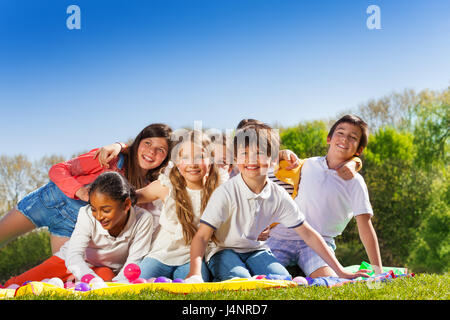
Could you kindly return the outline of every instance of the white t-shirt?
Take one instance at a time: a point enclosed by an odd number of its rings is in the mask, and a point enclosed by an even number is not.
[[[304,216],[288,193],[283,188],[266,178],[266,184],[261,193],[257,194],[251,191],[242,178],[241,173],[218,187],[211,196],[201,218],[201,223],[204,223],[215,229],[215,235],[219,242],[217,246],[205,254],[207,262],[212,255],[221,250],[229,248],[241,253],[254,251],[267,248],[264,241],[258,241],[257,239],[261,232],[269,225],[275,222],[281,223],[287,227],[294,228],[302,224],[304,220]]]
[[[326,157],[314,157],[306,160],[301,171],[301,178],[297,196],[294,200],[304,214],[307,222],[326,239],[335,237],[341,234],[344,230],[351,218],[360,214],[374,214],[370,202],[367,187],[362,176],[358,172],[352,180],[344,180],[338,176],[336,170],[329,169],[326,161]],[[301,239],[297,233],[287,229],[282,226],[277,226],[271,230],[270,236],[278,239],[295,240]]]
[[[76,224],[71,237],[61,248],[55,255],[64,260],[67,268],[79,281],[84,274],[95,274],[91,267],[98,267],[103,266],[111,268],[116,275],[113,279],[115,281],[125,281],[126,279],[123,274],[123,267],[130,263],[139,263],[144,256],[149,252],[152,238],[152,228],[153,222],[152,215],[147,211],[139,207],[132,207],[130,211],[130,215],[124,228],[120,234],[116,237],[111,236],[93,216],[90,205],[80,208]]]
[[[190,246],[185,243],[183,236],[183,231],[182,226],[178,219],[176,211],[176,203],[174,197],[174,189],[169,177],[165,174],[160,174],[158,179],[162,185],[168,187],[170,191],[164,201],[159,219],[159,223],[160,229],[153,241],[151,249],[147,256],[158,260],[167,265],[178,266],[189,262],[190,258]],[[198,225],[201,213],[201,200],[202,190],[194,190],[186,188],[188,194],[192,205],[194,216],[194,224]]]

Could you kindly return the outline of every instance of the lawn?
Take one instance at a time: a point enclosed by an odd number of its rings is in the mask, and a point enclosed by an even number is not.
[[[433,274],[419,274],[414,277],[406,278],[398,278],[388,282],[378,283],[370,285],[363,283],[346,284],[339,287],[328,288],[326,287],[304,287],[269,289],[259,289],[244,291],[228,291],[182,294],[176,294],[160,291],[143,290],[138,294],[133,293],[125,294],[116,294],[99,296],[94,294],[89,294],[82,296],[42,295],[38,296],[30,295],[22,296],[15,299],[18,300],[277,300],[449,300],[450,286],[450,273],[441,275]]]

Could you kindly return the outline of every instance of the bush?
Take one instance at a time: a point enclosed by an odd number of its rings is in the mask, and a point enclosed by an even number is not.
[[[292,150],[300,159],[316,156],[326,155],[328,147],[326,141],[328,131],[325,122],[321,121],[315,121],[302,123],[296,126],[281,130],[280,135],[281,143],[281,147]]]
[[[431,187],[436,190],[433,194],[433,198],[429,206],[424,213],[425,217],[417,233],[417,239],[413,247],[409,262],[412,268],[418,272],[424,272],[422,271],[441,273],[450,271],[450,234],[449,230],[450,224],[449,191],[448,183],[440,183]]]
[[[0,249],[0,281],[4,282],[10,278],[10,277],[18,275],[39,264],[52,255],[51,249],[49,232],[45,229],[40,229],[29,233],[16,239]]]

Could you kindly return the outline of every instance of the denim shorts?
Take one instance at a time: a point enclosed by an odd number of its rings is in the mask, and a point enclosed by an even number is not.
[[[17,209],[27,217],[38,228],[43,227],[47,227],[52,235],[63,237],[70,237],[75,226],[78,215],[79,209],[87,204],[86,202],[72,199],[65,195],[52,181],[47,184],[25,196],[17,205]]]
[[[280,263],[284,266],[294,265],[296,264],[302,269],[306,276],[310,276],[310,274],[320,268],[328,265],[321,257],[302,240],[290,240],[276,239],[272,237],[267,240],[266,244],[270,247],[272,252]],[[324,239],[327,245],[331,248],[333,253],[336,248],[333,238],[329,239]]]

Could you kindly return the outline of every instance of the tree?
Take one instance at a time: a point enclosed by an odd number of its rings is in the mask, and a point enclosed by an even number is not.
[[[328,133],[327,126],[324,121],[314,121],[308,122],[301,123],[294,127],[291,127],[280,130],[281,147],[289,149],[296,153],[299,158],[305,158],[324,155],[326,154],[328,147],[326,140]]]
[[[13,157],[2,155],[0,158],[0,215],[7,212],[13,208],[18,202],[22,198],[27,194],[48,182],[48,171],[53,164],[63,161],[63,158],[59,156],[46,156],[35,162],[30,162],[25,155],[21,155],[13,156]]]

